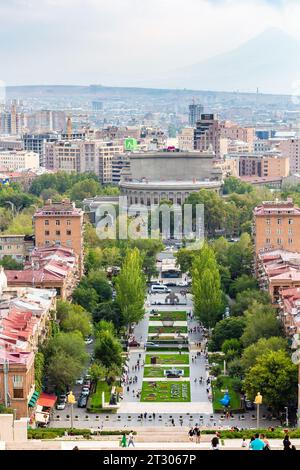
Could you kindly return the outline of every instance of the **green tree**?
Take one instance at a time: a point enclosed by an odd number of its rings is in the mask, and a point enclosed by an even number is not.
[[[35,353],[34,365],[35,383],[35,387],[36,391],[41,392],[42,388],[42,382],[44,374],[45,359],[43,353],[39,352]]]
[[[267,351],[264,355],[257,358],[256,364],[249,369],[245,377],[244,385],[244,389],[250,400],[254,400],[258,391],[262,394],[264,403],[272,408],[277,412],[283,410],[284,406],[295,406],[297,398],[297,386],[298,382],[297,377],[298,368],[291,360],[285,351],[280,350],[278,351]]]
[[[217,230],[224,229],[226,220],[226,216],[225,203],[223,199],[216,193],[208,190],[203,189],[196,193],[191,193],[188,197],[185,202],[187,204],[192,204],[193,208],[193,219],[196,215],[195,209],[197,204],[204,204],[204,224],[205,232],[209,235],[215,235]]]
[[[243,315],[244,313],[250,306],[254,301],[256,301],[261,304],[265,304],[266,305],[271,303],[271,299],[268,293],[257,289],[255,290],[250,290],[248,289],[244,291],[237,294],[235,303],[231,306],[231,314],[236,316]]]
[[[73,357],[67,354],[60,350],[57,350],[49,359],[47,369],[47,375],[50,383],[55,384],[56,391],[66,391],[70,387],[74,385],[76,378],[80,376],[82,372],[84,367],[82,363]]]
[[[231,244],[228,250],[228,262],[233,279],[239,276],[243,274],[251,274],[251,270],[253,261],[253,246],[250,235],[246,233],[243,233],[240,238],[238,242]]]
[[[195,256],[200,252],[195,250],[190,250],[183,248],[182,248],[175,253],[176,263],[179,268],[180,266],[181,272],[185,273],[189,273],[191,271]]]
[[[95,324],[96,324],[102,320],[105,320],[112,323],[118,332],[123,325],[124,327],[124,322],[121,311],[120,307],[117,303],[113,301],[108,301],[110,302],[105,302],[98,305],[93,312],[93,320]]]
[[[253,277],[246,274],[242,274],[242,275],[236,278],[232,283],[229,290],[231,297],[236,297],[237,294],[244,291],[258,289],[258,285],[257,280]]]
[[[276,317],[275,312],[273,307],[268,305],[258,304],[255,300],[245,313],[246,324],[241,340],[244,346],[245,347],[249,346],[257,341],[261,338],[269,338],[273,336],[280,336],[281,332],[281,327],[279,322]]]
[[[243,194],[248,193],[253,191],[253,187],[251,184],[243,182],[239,179],[235,177],[231,176],[227,178],[226,178],[224,182],[223,189],[223,193],[226,194],[235,193],[239,194]]]
[[[86,310],[92,313],[93,313],[97,306],[98,300],[98,296],[96,291],[92,288],[87,288],[83,286],[78,286],[73,292],[73,301],[78,304],[80,305]]]
[[[230,339],[240,339],[241,336],[245,327],[245,319],[241,317],[230,317],[220,321],[215,325],[209,345],[209,349],[213,351],[220,351],[225,340]]]
[[[81,201],[86,198],[95,196],[101,194],[102,190],[102,189],[99,183],[93,179],[85,179],[85,180],[75,183],[70,190],[70,196],[71,200],[76,201]]]
[[[12,256],[8,255],[4,255],[2,259],[0,259],[0,266],[4,266],[2,267],[6,270],[23,270],[23,264],[15,260]]]
[[[287,351],[287,340],[283,338],[279,337],[271,337],[269,338],[261,338],[255,343],[250,345],[244,349],[241,359],[241,363],[244,369],[247,370],[254,366],[258,357],[264,356],[267,352],[272,351],[278,351],[280,350]]]
[[[95,339],[94,353],[96,360],[98,360],[108,369],[115,365],[121,368],[122,362],[122,347],[118,339],[108,330],[104,330],[98,335],[96,341]]]
[[[221,282],[217,264],[213,250],[205,243],[203,247],[200,251],[199,255],[195,258],[192,269],[192,291],[194,302],[194,307],[195,313],[199,320],[207,327],[213,327],[220,317],[222,309],[222,299]]]
[[[66,318],[61,321],[61,330],[67,332],[78,331],[82,334],[83,338],[85,338],[92,334],[92,330],[91,319],[91,315],[80,306],[73,306],[73,307]]]
[[[106,376],[107,375],[107,371],[105,367],[100,363],[96,362],[94,362],[91,366],[89,370],[89,373],[91,376],[93,382],[96,386],[99,380],[103,380]]]
[[[64,332],[60,332],[50,339],[44,353],[47,361],[53,355],[57,352],[61,352],[77,361],[84,367],[87,361],[88,357],[85,348],[85,344],[81,334],[77,331],[68,333]]]
[[[118,275],[115,286],[116,288],[116,301],[122,313],[125,324],[129,326],[134,322],[140,321],[144,315],[144,308],[145,290],[146,288],[144,275],[141,271],[142,265],[142,259],[138,249],[134,248],[133,250],[127,250],[120,274]]]

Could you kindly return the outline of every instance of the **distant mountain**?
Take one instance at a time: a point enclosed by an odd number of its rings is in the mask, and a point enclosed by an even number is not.
[[[175,70],[158,83],[153,83],[153,86],[162,86],[168,84],[168,87],[223,91],[255,92],[257,88],[263,93],[293,93],[293,83],[300,80],[300,43],[280,29],[273,28],[267,30],[233,50],[180,69]]]

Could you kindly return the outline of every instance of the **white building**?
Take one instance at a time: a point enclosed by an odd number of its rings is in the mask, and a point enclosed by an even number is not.
[[[0,167],[5,169],[9,171],[14,171],[18,169],[34,169],[39,168],[39,155],[33,152],[24,150],[0,150]]]

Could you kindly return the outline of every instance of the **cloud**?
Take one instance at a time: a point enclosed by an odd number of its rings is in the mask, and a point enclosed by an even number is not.
[[[162,74],[168,70],[187,65],[233,48],[269,27],[279,27],[292,34],[299,37],[300,2],[291,0],[136,0],[0,0],[0,58],[2,66],[0,78],[9,83],[127,83],[130,77],[140,78]]]

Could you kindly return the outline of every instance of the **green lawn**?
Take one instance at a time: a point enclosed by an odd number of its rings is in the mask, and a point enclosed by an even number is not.
[[[186,312],[187,311],[158,311],[157,313],[160,315],[150,315],[150,320],[156,320],[160,321],[165,319],[166,318],[172,318],[172,320],[177,321],[184,321],[187,319]]]
[[[184,353],[180,354],[157,354],[154,352],[150,354],[146,354],[145,363],[146,364],[151,364],[151,357],[155,356],[156,357],[158,358],[157,361],[158,364],[172,365],[173,364],[189,364],[189,354]]]
[[[89,409],[91,412],[96,411],[102,408],[102,393],[104,390],[105,394],[105,402],[109,402],[111,393],[112,385],[108,385],[107,383],[103,381],[99,381],[97,385],[96,391],[92,394],[91,395],[89,399]]]
[[[182,333],[187,333],[187,327],[185,326],[175,326],[171,327],[157,326],[149,326],[149,328],[148,332],[151,333],[160,333],[164,334],[169,333],[177,333],[175,332]]]
[[[145,382],[144,380],[143,384],[141,396],[141,401],[146,402],[190,402],[190,382],[186,381],[178,382],[171,381],[155,382]]]
[[[222,380],[222,386],[218,389],[213,381],[213,407],[214,411],[223,411],[224,407],[219,400],[224,397],[224,391],[220,391],[223,390],[228,389],[228,392],[231,399],[230,404],[230,411],[240,410],[240,394],[233,390],[231,382],[233,380],[229,377],[220,376]]]
[[[154,366],[150,367],[145,367],[144,370],[144,377],[151,377],[155,378],[160,377],[158,378],[165,377],[164,372],[166,370],[171,368],[169,367]],[[189,367],[180,367],[178,368],[184,371],[184,377],[189,377],[189,371],[190,371]]]

